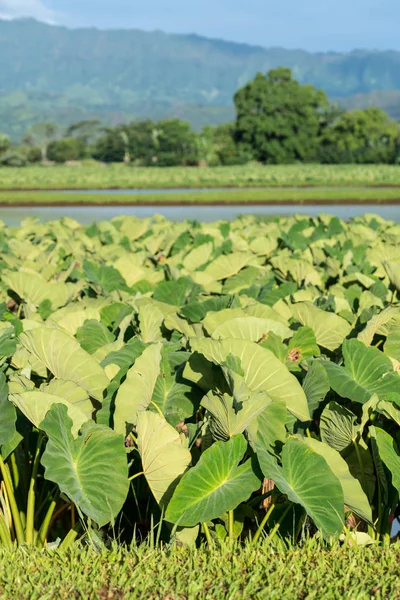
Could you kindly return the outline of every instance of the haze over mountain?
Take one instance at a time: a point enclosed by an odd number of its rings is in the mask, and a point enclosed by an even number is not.
[[[392,114],[400,117],[400,51],[355,50],[349,53],[311,53],[301,50],[270,49],[190,35],[167,34],[159,31],[75,29],[45,24],[32,19],[0,20],[0,130],[18,138],[33,121],[48,120],[66,124],[79,119],[97,117],[110,122],[136,117],[161,118],[165,116],[178,116],[192,122],[195,127],[226,121],[234,117],[232,98],[235,91],[259,71],[265,72],[274,67],[287,65],[301,82],[310,83],[325,90],[328,96],[352,107],[371,103],[389,106]]]

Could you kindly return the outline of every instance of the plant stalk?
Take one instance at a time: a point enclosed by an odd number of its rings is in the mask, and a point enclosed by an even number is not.
[[[272,503],[265,515],[256,532],[252,541],[253,545],[257,543],[259,538],[267,523],[275,507],[275,503]]]
[[[22,525],[21,518],[16,501],[11,479],[8,470],[0,454],[0,470],[2,474],[3,479],[10,507],[14,525],[16,537],[19,545],[25,544],[25,537]]]
[[[228,536],[230,541],[232,542],[234,538],[234,512],[233,510],[229,510],[228,513]]]
[[[40,460],[41,449],[44,439],[44,434],[40,431],[38,438],[34,461],[31,476],[28,494],[27,506],[26,523],[25,535],[27,545],[33,545],[35,536],[34,526],[35,510],[36,488],[36,483]]]
[[[211,548],[213,545],[212,537],[211,536],[208,526],[206,522],[203,522],[202,525],[203,531],[207,540],[208,546]]]
[[[36,542],[37,548],[43,548],[46,542],[52,519],[56,506],[60,493],[59,491],[58,491],[49,506],[44,519],[39,530]]]

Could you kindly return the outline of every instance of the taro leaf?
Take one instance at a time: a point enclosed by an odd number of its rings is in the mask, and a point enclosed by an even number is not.
[[[248,431],[250,443],[257,454],[259,461],[263,463],[265,472],[268,464],[269,472],[272,478],[274,473],[277,468],[277,459],[280,455],[283,446],[286,440],[287,436],[285,425],[287,414],[285,402],[275,401],[267,407],[250,426]]]
[[[392,477],[392,484],[400,494],[400,455],[398,447],[395,441],[390,434],[383,430],[376,427],[375,430],[377,444],[380,458],[389,470]]]
[[[321,361],[315,359],[312,363],[303,382],[303,389],[306,395],[309,407],[310,413],[312,415],[319,405],[324,399],[330,389],[329,379]]]
[[[180,478],[188,467],[191,461],[191,454],[176,429],[158,414],[143,410],[137,417],[137,443],[142,462],[143,470],[150,488],[157,502],[162,506],[167,505]]]
[[[113,342],[114,338],[113,334],[107,329],[104,324],[96,320],[89,320],[76,331],[76,337],[82,348],[90,354],[94,354],[98,349]]]
[[[210,279],[214,281],[226,279],[236,274],[251,261],[255,259],[253,253],[238,252],[234,252],[227,255],[222,255],[208,265],[204,272]]]
[[[145,304],[140,307],[139,312],[139,318],[141,338],[143,342],[147,343],[160,341],[162,340],[161,329],[161,325],[164,319],[164,316],[160,309],[156,306],[151,304]]]
[[[127,369],[132,366],[137,358],[142,354],[147,345],[137,338],[133,338],[126,343],[120,350],[114,351],[107,355],[107,357],[101,362],[101,366],[104,368],[109,365],[116,365],[122,369]]]
[[[380,328],[387,324],[393,319],[399,315],[400,311],[398,307],[389,306],[389,307],[382,311],[378,314],[373,316],[367,323],[364,329],[358,334],[357,338],[367,346],[371,346],[375,334],[379,332]]]
[[[34,426],[38,427],[45,417],[50,408],[55,404],[61,404],[67,407],[68,415],[72,423],[72,435],[76,437],[83,424],[91,419],[91,412],[81,410],[80,407],[68,401],[57,395],[54,395],[37,390],[33,391],[29,391],[19,394],[11,394],[10,398],[14,405],[18,407],[21,411]]]
[[[206,338],[201,339],[191,338],[192,349],[204,355],[207,359],[219,365],[224,364],[228,355],[231,354],[239,358],[244,372],[244,379],[246,384],[251,391],[266,391],[272,400],[284,400],[289,411],[301,421],[306,421],[310,419],[306,396],[297,380],[271,351],[261,347],[252,341],[231,339],[221,340],[213,340]]]
[[[8,398],[8,385],[4,373],[0,371],[0,449],[11,441],[16,432],[16,428],[15,426],[17,417],[15,408]]]
[[[367,347],[357,339],[351,339],[344,342],[342,350],[345,363],[344,368],[332,362],[324,361],[323,365],[327,372],[331,386],[335,392],[344,398],[348,398],[356,402],[366,403],[375,392],[380,396],[391,392],[400,393],[400,377],[394,372],[391,360],[375,347]]]
[[[163,281],[158,284],[153,294],[153,299],[168,304],[176,306],[181,306],[185,304],[186,297],[190,292],[193,287],[193,283],[190,278],[182,277],[174,281]]]
[[[13,354],[16,350],[16,346],[15,331],[13,327],[8,327],[5,329],[0,331],[0,359],[8,356]]]
[[[398,290],[400,290],[400,261],[383,261],[382,265],[385,269],[392,285]]]
[[[194,526],[199,523],[220,517],[226,512],[234,509],[248,498],[261,484],[260,476],[256,473],[253,461],[249,460],[239,466],[246,452],[247,443],[242,434],[238,434],[226,442],[216,442],[202,454],[199,462],[184,475],[180,481],[168,506],[165,517],[167,521],[186,527]]]
[[[136,359],[135,363],[128,372],[125,380],[119,388],[115,401],[114,424],[114,429],[120,433],[126,434],[126,423],[129,430],[136,422],[137,416],[140,411],[145,411],[151,402],[158,376],[160,372],[161,350],[161,344],[157,343],[149,346],[144,350],[141,356]]]
[[[293,332],[285,325],[277,321],[249,316],[236,318],[226,321],[216,328],[212,333],[212,338],[219,339],[231,338],[249,340],[256,342],[267,336],[270,332],[280,336],[283,340],[292,336]]]
[[[77,287],[74,284],[61,282],[47,282],[40,274],[33,271],[22,271],[3,273],[2,277],[8,287],[14,291],[21,298],[26,301],[38,306],[45,300],[49,300],[54,310],[65,305],[71,299]]]
[[[291,305],[291,308],[294,318],[299,321],[305,326],[310,327],[314,332],[318,345],[332,351],[339,347],[351,331],[351,327],[346,320],[333,313],[321,310],[309,302],[302,302]]]
[[[112,266],[98,265],[85,260],[83,264],[83,273],[87,281],[100,287],[107,292],[111,292],[115,290],[128,290],[127,284],[119,271]]]
[[[226,394],[219,396],[211,394],[211,393],[204,397],[201,404],[211,415],[210,429],[214,439],[225,441],[237,434],[244,432],[254,419],[259,415],[270,405],[272,401],[266,393],[261,392],[251,394],[247,399],[241,402],[240,409],[233,407],[233,399]]]
[[[190,322],[195,323],[202,321],[209,311],[217,312],[229,307],[234,297],[230,295],[224,295],[222,296],[209,298],[203,302],[194,301],[187,304],[187,305],[180,309],[179,314]]]
[[[398,326],[391,330],[388,335],[384,345],[384,353],[400,362],[400,327]]]
[[[334,474],[339,480],[343,489],[344,501],[351,511],[367,522],[372,523],[372,517],[371,508],[368,499],[363,490],[358,480],[351,475],[349,468],[346,462],[336,450],[324,443],[312,438],[304,438],[301,441],[324,458]]]
[[[21,334],[20,340],[23,346],[49,369],[54,376],[60,379],[73,381],[85,389],[95,399],[101,401],[103,396],[103,390],[108,386],[109,381],[100,365],[85,351],[81,348],[78,342],[66,333],[60,330],[42,327]]]
[[[289,342],[288,347],[288,351],[286,359],[287,360],[294,363],[298,363],[309,357],[320,356],[320,350],[317,344],[314,332],[310,327],[300,327],[295,333]]]
[[[161,360],[160,367],[160,373],[157,378],[151,400],[156,404],[163,414],[165,418],[172,426],[176,426],[180,422],[196,413],[198,407],[202,396],[201,390],[182,377],[180,370],[173,371],[168,355],[164,355]]]
[[[75,440],[71,432],[72,422],[68,415],[66,406],[55,404],[40,425],[49,438],[42,459],[42,463],[45,469],[45,477],[59,486],[61,491],[73,501],[80,512],[84,513],[101,527],[115,520],[125,501],[129,489],[128,470],[123,437],[107,427],[90,423],[84,427],[80,436]]]
[[[335,402],[331,401],[322,412],[320,420],[320,433],[322,441],[339,452],[341,452],[356,440],[358,429],[356,416],[351,411]]]
[[[267,479],[273,479],[281,492],[287,495],[289,500],[302,506],[310,516],[325,538],[338,535],[342,530],[344,523],[344,497],[341,484],[328,465],[325,459],[298,439],[293,437],[288,439],[282,450],[282,468],[275,464],[272,469],[269,457],[265,462],[263,453],[258,453],[259,462],[264,475]]]
[[[382,502],[387,505],[389,492],[388,485],[388,480],[385,469],[384,465],[380,456],[376,438],[376,429],[373,425],[369,427],[371,453],[377,478],[380,482],[382,495]]]

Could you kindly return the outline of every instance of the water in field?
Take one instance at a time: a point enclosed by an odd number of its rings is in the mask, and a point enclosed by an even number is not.
[[[89,224],[95,221],[108,220],[119,215],[134,215],[141,218],[150,217],[156,214],[162,215],[172,221],[181,221],[187,219],[208,222],[220,220],[231,220],[243,214],[252,214],[263,218],[299,214],[314,216],[322,213],[335,215],[345,220],[368,213],[373,213],[390,220],[400,223],[400,205],[374,205],[348,204],[350,205],[290,206],[196,206],[98,206],[82,207],[67,206],[59,207],[20,207],[0,208],[0,219],[10,226],[17,226],[25,217],[35,217],[43,221],[54,220],[67,216],[75,219],[82,224]]]

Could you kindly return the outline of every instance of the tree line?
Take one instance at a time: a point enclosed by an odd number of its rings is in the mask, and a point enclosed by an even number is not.
[[[120,163],[142,166],[236,165],[256,161],[266,164],[287,164],[300,162],[332,164],[349,163],[367,164],[377,163],[400,164],[400,125],[380,109],[375,107],[346,111],[330,103],[325,93],[311,85],[302,85],[294,78],[290,70],[282,67],[260,74],[235,93],[236,122],[206,127],[199,133],[195,132],[188,123],[172,118],[159,121],[145,120],[105,128],[99,121],[83,121],[73,124],[64,132],[52,123],[38,123],[29,130],[18,145],[13,146],[7,136],[0,135],[0,165],[21,166],[30,163],[62,163],[92,159],[105,163]]]

